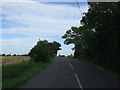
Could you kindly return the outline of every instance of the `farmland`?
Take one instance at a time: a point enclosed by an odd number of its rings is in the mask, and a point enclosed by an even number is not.
[[[23,84],[32,77],[40,72],[44,69],[52,62],[51,60],[48,62],[44,62],[36,63],[32,61],[30,61],[30,57],[26,56],[0,56],[1,59],[2,57],[2,65],[3,63],[2,68],[2,88],[15,88],[21,86]]]
[[[0,56],[1,59],[2,57],[2,65],[12,64],[16,64],[22,62],[29,61],[30,59],[30,57],[28,56]]]

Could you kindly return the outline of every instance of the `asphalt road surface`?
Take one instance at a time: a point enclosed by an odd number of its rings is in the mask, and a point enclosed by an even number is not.
[[[85,88],[119,88],[119,81],[117,79],[113,79],[112,77],[107,74],[103,72],[102,72],[94,67],[90,65],[80,61],[73,59],[61,57],[62,58],[56,58],[55,62],[53,63],[44,70],[30,80],[24,85],[20,88],[81,88],[81,90],[83,90]]]

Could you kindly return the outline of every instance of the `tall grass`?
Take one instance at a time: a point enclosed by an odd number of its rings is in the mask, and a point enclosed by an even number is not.
[[[97,64],[92,61],[91,62],[88,58],[82,57],[78,58],[76,58],[76,59],[89,64],[103,72],[104,72],[112,77],[116,79],[120,79],[120,75],[118,73],[114,72],[109,69],[107,69]]]
[[[39,72],[45,68],[49,65],[51,61],[45,63],[41,62],[42,63],[35,63],[30,61],[28,62],[22,62],[18,64],[4,65],[2,68],[2,88],[14,88],[18,87],[24,83],[24,82],[28,80],[34,75],[35,75]]]

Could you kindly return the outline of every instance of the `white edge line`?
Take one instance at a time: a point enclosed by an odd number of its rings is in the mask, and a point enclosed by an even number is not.
[[[72,70],[73,68],[73,67],[71,63],[68,64],[71,66]]]
[[[82,90],[83,90],[83,88],[78,77],[76,73],[75,72],[75,76],[78,82],[79,86],[81,89]]]

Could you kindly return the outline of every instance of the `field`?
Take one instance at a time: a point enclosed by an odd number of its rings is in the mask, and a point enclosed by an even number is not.
[[[0,63],[2,63],[2,88],[15,88],[19,87],[24,84],[24,83],[35,75],[40,72],[44,69],[51,63],[53,59],[52,59],[48,62],[44,62],[36,63],[32,61],[30,61],[30,57],[28,56],[0,56]]]
[[[22,62],[29,61],[30,59],[30,57],[28,56],[0,56],[1,59],[2,57],[2,65],[13,64],[19,63]]]
[[[48,62],[42,62],[36,63],[32,61],[27,62],[29,61],[21,61],[21,55],[18,60],[18,58],[19,57],[13,57],[16,58],[17,58],[17,62],[18,61],[15,65],[14,62],[10,64],[6,65],[2,65],[2,88],[17,88],[21,86],[31,78],[36,75],[44,69],[51,63],[52,63],[53,60],[52,59]],[[28,58],[30,57],[25,57]],[[13,60],[15,59],[11,59]]]

